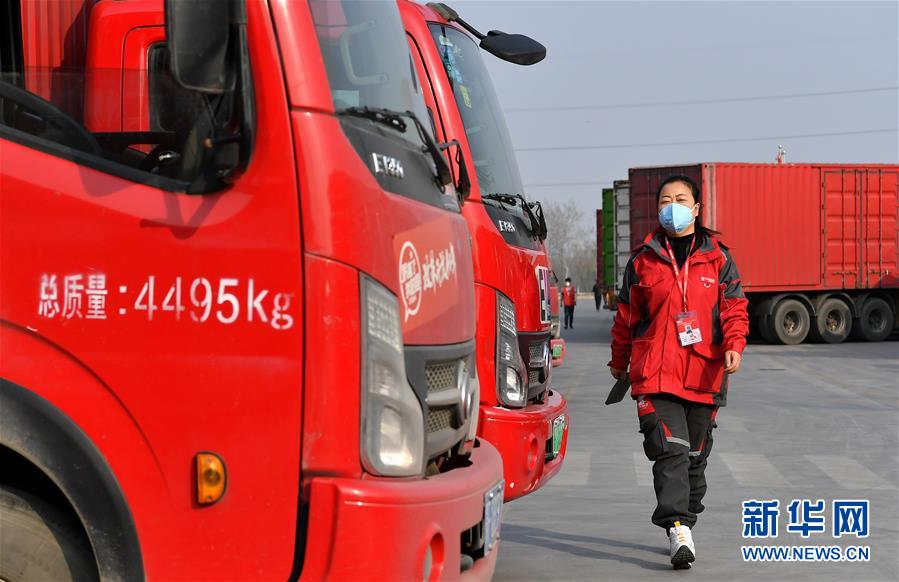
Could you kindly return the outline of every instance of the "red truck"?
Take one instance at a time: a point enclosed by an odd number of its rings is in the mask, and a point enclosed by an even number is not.
[[[432,135],[396,4],[388,2],[303,2],[223,0],[7,1],[0,50],[0,472],[0,578],[125,580],[278,579],[487,579],[495,567],[503,494],[502,459],[492,444],[475,438],[478,414],[472,250],[452,175]]]
[[[503,459],[505,486],[504,500],[512,500],[538,489],[560,470],[567,447],[568,410],[563,396],[551,388],[552,353],[551,320],[551,275],[545,246],[546,226],[540,206],[523,198],[523,188],[507,127],[478,46],[516,64],[529,64],[545,56],[545,47],[526,37],[493,31],[484,36],[466,23],[449,7],[440,3],[424,5],[402,0],[399,4],[412,53],[425,89],[425,99],[438,140],[460,145],[450,160],[456,175],[471,177],[471,192],[462,210],[472,238],[477,318],[477,360],[481,399],[478,435],[498,447]]]
[[[635,249],[644,236],[658,225],[656,194],[660,182],[672,175],[684,175],[701,184],[703,223],[721,232],[722,240],[733,250],[749,302],[752,326],[768,343],[797,344],[807,339],[837,344],[851,336],[865,341],[881,341],[899,326],[899,194],[899,165],[704,163],[684,166],[634,168],[630,170],[630,200],[631,244]]]

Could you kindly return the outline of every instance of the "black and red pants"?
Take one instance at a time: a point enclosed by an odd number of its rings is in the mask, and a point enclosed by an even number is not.
[[[653,474],[657,505],[652,517],[653,523],[666,529],[672,527],[675,521],[692,528],[703,509],[702,501],[707,489],[705,471],[713,440],[712,431],[716,424],[717,406],[690,402],[673,396],[661,395],[640,396],[637,402],[640,431],[644,437],[644,451],[648,459],[653,461]]]

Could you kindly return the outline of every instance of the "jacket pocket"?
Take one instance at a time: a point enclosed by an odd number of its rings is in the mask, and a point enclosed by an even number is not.
[[[654,461],[664,453],[667,449],[667,441],[664,434],[664,428],[657,414],[653,412],[639,418],[640,426],[640,432],[644,437],[643,446],[645,455],[649,460]]]
[[[694,390],[713,393],[719,393],[724,377],[724,361],[723,357],[707,357],[694,350],[688,356],[685,384],[686,387]]]
[[[640,338],[632,342],[632,351],[629,378],[632,383],[644,379],[648,376],[649,363],[650,363],[653,350],[653,343],[651,339],[647,338]]]

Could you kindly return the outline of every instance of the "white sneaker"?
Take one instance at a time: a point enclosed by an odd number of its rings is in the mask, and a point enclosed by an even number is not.
[[[675,521],[673,527],[669,530],[669,534],[671,563],[675,569],[687,569],[691,567],[691,562],[695,561],[695,548],[690,528]]]

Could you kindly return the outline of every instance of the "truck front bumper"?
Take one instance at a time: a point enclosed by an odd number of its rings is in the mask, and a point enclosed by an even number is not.
[[[490,443],[480,440],[469,458],[469,465],[423,479],[351,479],[331,477],[314,478],[310,484],[305,556],[301,578],[307,580],[489,580],[494,572],[499,543],[485,556],[481,557],[465,572],[460,572],[462,536],[484,520],[485,494],[502,479],[502,461],[498,452]]]
[[[501,452],[505,484],[504,500],[508,501],[523,496],[540,488],[561,469],[567,447],[569,421],[566,401],[559,392],[551,391],[543,404],[534,404],[522,409],[510,409],[496,406],[482,405],[480,410],[479,437],[493,444]],[[552,456],[551,449],[553,422],[563,416],[565,425],[558,454]]]

